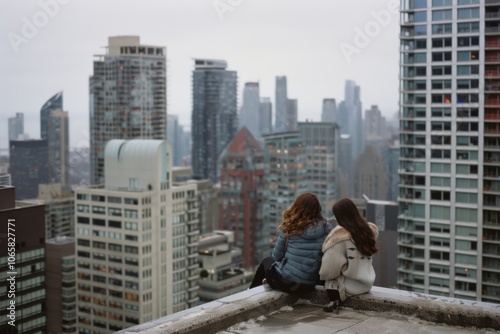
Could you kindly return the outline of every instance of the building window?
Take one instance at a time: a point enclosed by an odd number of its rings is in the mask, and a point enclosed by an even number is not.
[[[475,51],[458,51],[457,54],[457,61],[478,61],[479,59],[479,51],[477,50],[473,50]]]
[[[479,74],[479,66],[477,65],[460,65],[458,66],[457,67],[457,75],[475,75]]]
[[[87,213],[91,212],[89,210],[89,206],[87,205],[83,205],[79,204],[78,206],[77,204],[77,211],[80,212]]]
[[[450,187],[450,178],[448,177],[431,177],[431,186],[446,187]]]
[[[122,198],[120,197],[108,196],[108,203],[122,203]]]
[[[432,27],[432,33],[433,35],[446,34],[451,34],[452,32],[452,27],[451,23],[447,23],[449,24],[433,24]]]
[[[474,89],[479,87],[479,80],[475,79],[458,79],[457,82],[457,89]]]
[[[84,224],[89,225],[90,223],[90,219],[86,217],[84,217],[78,216],[77,219],[77,223],[82,224]]]
[[[108,226],[114,228],[121,228],[122,224],[123,223],[119,221],[115,221],[109,220],[108,222]]]
[[[430,218],[432,219],[436,219],[449,220],[450,218],[450,208],[448,207],[431,205],[430,208]],[[441,196],[443,196],[443,193],[447,193],[443,191]],[[448,193],[448,201],[449,199],[449,191]],[[433,192],[436,193],[438,192]]]
[[[121,209],[117,208],[108,208],[108,215],[113,216],[121,216],[122,214]]]
[[[434,62],[447,61],[451,61],[452,59],[452,53],[450,52],[433,52],[432,55],[432,61]]]
[[[92,225],[101,226],[105,226],[105,220],[101,219],[93,219],[92,221]]]
[[[432,13],[432,21],[436,21],[451,20],[452,18],[452,10],[450,9],[446,9],[448,10],[433,10]]]
[[[479,32],[479,22],[464,22],[462,23],[458,23],[457,26],[458,33],[468,33],[472,32],[477,33]]]
[[[477,194],[473,193],[469,193],[457,192],[456,195],[456,202],[459,203],[464,203],[477,204]]]
[[[432,89],[435,90],[447,89],[451,89],[451,80],[432,80]]]
[[[478,184],[477,181],[478,183],[477,179],[465,179],[457,178],[456,181],[456,186],[457,188],[468,189],[473,189],[477,188]]]
[[[448,6],[452,6],[452,0],[432,0],[432,7],[439,7]]]
[[[457,10],[457,18],[460,19],[466,19],[479,18],[479,8],[477,7],[473,8],[461,8]]]
[[[467,165],[457,164],[456,167],[456,173],[459,174],[467,174],[465,175],[473,174],[477,174],[478,172],[478,166],[476,165]]]
[[[92,213],[97,214],[105,214],[105,207],[97,206],[92,206]]]
[[[458,0],[458,5],[463,5],[478,4],[480,3],[479,0]]]
[[[476,122],[457,122],[457,132],[477,132],[478,130],[478,123]]]
[[[457,39],[457,43],[458,47],[478,46],[479,46],[479,36],[468,36],[466,37],[458,37]]]
[[[452,71],[451,66],[432,66],[432,75],[435,76],[447,75],[451,75]]]

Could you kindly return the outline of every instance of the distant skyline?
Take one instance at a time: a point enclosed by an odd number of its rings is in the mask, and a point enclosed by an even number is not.
[[[369,109],[372,104],[377,104],[389,121],[398,109],[398,69],[399,59],[398,14],[394,14],[398,1],[364,0],[349,2],[290,0],[208,0],[133,1],[129,0],[87,1],[63,0],[0,1],[0,98],[2,102],[0,117],[0,150],[8,149],[8,118],[14,117],[16,112],[24,113],[25,131],[32,138],[40,138],[40,108],[55,92],[64,91],[64,110],[69,111],[71,147],[88,147],[89,111],[89,77],[92,73],[93,55],[104,53],[109,36],[139,35],[142,43],[167,47],[167,113],[179,115],[179,123],[186,126],[191,124],[191,91],[193,58],[210,58],[227,60],[229,70],[238,72],[238,106],[242,101],[242,92],[245,82],[259,82],[261,97],[269,97],[275,106],[275,76],[287,76],[289,98],[298,100],[299,121],[310,119],[316,121],[321,120],[322,102],[324,98],[335,98],[338,103],[343,100],[345,80],[353,80],[360,86],[363,110]]]

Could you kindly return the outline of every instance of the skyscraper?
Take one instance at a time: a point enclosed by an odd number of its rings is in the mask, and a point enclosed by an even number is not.
[[[15,187],[0,187],[0,220],[3,231],[0,235],[0,244],[4,246],[0,248],[0,269],[4,276],[0,284],[0,333],[12,334],[19,333],[46,333],[46,311],[45,267],[46,263],[45,256],[45,225],[43,204],[25,201],[21,202],[15,201]],[[10,244],[14,238],[16,246],[14,251],[10,250]],[[14,261],[9,253],[16,252]],[[14,280],[10,279],[13,275]],[[68,312],[74,311],[74,308]]]
[[[260,99],[259,110],[259,131],[261,135],[266,135],[272,133],[273,129],[272,128],[272,105],[271,101],[269,97],[263,97]]]
[[[286,110],[286,116],[285,131],[294,131],[298,129],[298,104],[297,99],[287,99]]]
[[[332,203],[338,196],[338,174],[340,135],[338,127],[335,123],[305,122],[299,122],[297,131],[293,132],[275,133],[264,137],[265,139],[264,159],[266,188],[264,192],[265,200],[262,204],[264,216],[264,222],[271,236],[275,236],[276,228],[282,218],[282,213],[290,206],[297,195],[303,192],[313,192],[317,195],[323,209],[323,215],[329,216]]]
[[[277,76],[275,86],[275,117],[274,132],[278,133],[286,131],[287,105],[288,96],[287,95],[287,80],[286,76]]]
[[[25,134],[24,133],[24,114],[22,113],[16,113],[15,117],[9,118],[8,121],[8,128],[9,140],[18,140],[19,135]]]
[[[77,333],[77,320],[76,311],[77,307],[76,300],[77,293],[75,271],[76,273],[75,246],[75,238],[64,236],[59,236],[46,240],[46,264],[45,271],[47,304],[46,302],[47,322],[47,333]]]
[[[370,109],[365,110],[364,127],[364,134],[366,142],[373,140],[383,140],[387,139],[386,120],[382,115],[380,110],[377,105],[372,105]]]
[[[300,122],[298,125],[302,140],[304,160],[302,166],[303,170],[299,175],[297,187],[297,195],[302,192],[312,192],[316,194],[320,202],[323,209],[323,215],[328,216],[333,203],[338,197],[338,171],[340,143],[340,132],[337,124],[329,122]]]
[[[60,109],[56,109],[51,111],[48,117],[47,124],[47,136],[46,138],[48,147],[49,181],[52,183],[60,183],[64,186],[69,185],[69,126],[68,113]]]
[[[351,137],[353,155],[353,159],[356,159],[360,156],[364,149],[363,141],[364,139],[362,129],[363,129],[362,108],[360,97],[360,86],[351,80],[346,80],[345,87],[345,97],[344,101],[345,105],[345,111],[347,115],[348,122],[347,127],[347,132]]]
[[[91,184],[104,184],[104,149],[107,142],[112,139],[166,139],[167,126],[166,103],[166,51],[165,47],[154,46],[141,44],[139,36],[117,36],[109,37],[106,55],[96,55],[97,59],[94,61],[93,74],[90,78],[90,138],[91,160]]]
[[[247,82],[244,87],[243,94],[243,101],[239,121],[239,128],[246,127],[250,131],[255,138],[259,138],[261,134],[260,129],[260,116],[259,109],[260,105],[259,84],[258,82]]]
[[[12,183],[16,188],[16,195],[17,199],[33,199],[37,197],[39,184],[44,184],[49,183],[49,176],[48,153],[47,140],[18,140],[14,141],[10,141],[9,151],[10,161],[9,172],[12,178]]]
[[[168,125],[167,130],[168,136],[168,142],[171,146],[173,158],[172,161],[174,166],[183,166],[183,158],[185,153],[183,149],[186,144],[185,140],[184,135],[183,127],[179,124],[177,115],[168,115],[167,120],[168,118]]]
[[[337,120],[337,111],[336,100],[332,98],[327,98],[323,99],[322,111],[321,120],[323,122],[336,122]]]
[[[500,155],[498,151],[500,140],[500,66],[498,62],[500,55],[500,4],[496,1],[460,1],[456,2],[446,1],[438,2],[419,1],[403,2],[401,6],[400,127],[400,165],[399,268],[398,287],[402,289],[461,298],[500,303],[499,269],[500,211],[500,182],[498,178],[500,167]]]
[[[372,199],[377,200],[387,200],[388,185],[386,174],[387,170],[385,162],[377,149],[369,144],[366,148],[358,160],[355,170],[355,196],[359,198],[363,196],[367,196]]]
[[[50,131],[49,128],[49,118],[52,111],[59,110],[63,110],[63,91],[57,93],[48,100],[42,107],[40,111],[40,135],[42,139],[47,139]]]
[[[236,135],[238,123],[237,114],[237,71],[226,71],[227,63],[223,60],[195,59],[195,69],[193,73],[193,99],[192,122],[192,157],[193,177],[198,178],[210,179],[216,183],[219,177],[218,158],[222,151]]]
[[[220,229],[235,231],[236,246],[242,249],[244,268],[252,268],[260,263],[265,253],[270,248],[265,243],[266,239],[263,234],[262,216],[259,205],[260,199],[260,193],[264,184],[264,158],[262,149],[254,137],[247,128],[243,127],[222,153],[220,157],[221,173],[219,198],[220,216]]]
[[[198,302],[197,291],[198,264],[197,260],[199,228],[198,224],[197,187],[195,183],[173,183],[171,179],[171,159],[166,140],[111,140],[105,147],[105,185],[75,189],[76,226],[75,230],[77,260],[78,312],[78,331],[94,330],[109,333],[195,306]]]

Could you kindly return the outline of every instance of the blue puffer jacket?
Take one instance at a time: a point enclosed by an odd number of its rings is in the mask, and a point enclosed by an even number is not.
[[[272,255],[276,263],[276,269],[280,275],[286,279],[303,284],[312,285],[316,285],[319,281],[319,271],[323,254],[321,248],[326,237],[334,227],[327,221],[319,221],[315,224],[311,224],[302,234],[293,235],[288,238],[288,243],[286,246],[286,238],[283,232],[279,233]]]

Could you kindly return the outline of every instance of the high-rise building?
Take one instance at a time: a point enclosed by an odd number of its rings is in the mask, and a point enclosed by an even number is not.
[[[105,185],[75,189],[76,226],[75,231],[77,260],[78,312],[78,328],[80,332],[92,330],[109,333],[192,307],[198,304],[197,289],[198,268],[197,249],[199,235],[197,185],[189,182],[173,184],[171,178],[171,158],[166,141],[137,139],[133,140],[111,140],[105,147]]]
[[[342,135],[349,135],[349,125],[348,112],[345,101],[343,101],[339,103],[337,119],[337,124],[339,125],[340,129]]]
[[[183,150],[184,140],[183,136],[184,132],[182,126],[179,124],[177,115],[168,115],[167,119],[168,119],[167,125],[168,142],[171,146],[173,158],[172,160],[173,166],[183,166],[183,158],[184,154]]]
[[[263,236],[263,221],[259,205],[260,201],[259,193],[264,183],[264,159],[262,149],[255,138],[247,128],[243,127],[231,142],[224,150],[220,156],[221,173],[219,198],[220,216],[220,229],[234,231],[235,245],[242,249],[244,268],[251,268],[259,264],[263,257],[264,250],[269,248],[261,242],[265,240]]]
[[[49,183],[48,149],[47,144],[47,140],[28,140],[10,141],[9,153],[10,157],[10,161],[9,172],[12,178],[12,183],[16,188],[16,193],[17,199],[33,199],[37,197],[39,184],[44,184]]]
[[[93,73],[89,80],[90,86],[90,130],[91,184],[104,184],[104,151],[106,143],[112,139],[156,139],[163,140],[167,138],[166,90],[166,48],[157,46],[141,44],[139,36],[117,36],[109,37],[106,55],[97,55],[93,65]]]
[[[259,82],[246,82],[243,91],[243,98],[240,115],[239,122],[239,128],[246,127],[256,139],[261,136],[260,127],[260,103]]]
[[[398,224],[398,203],[394,202],[374,200],[366,197],[366,212],[365,217],[368,221],[377,225],[379,232],[377,240],[379,251],[373,256],[373,264],[376,274],[374,285],[384,287],[393,288],[397,287],[397,274],[398,260],[396,255],[398,246],[397,230]]]
[[[367,146],[365,150],[358,160],[355,170],[355,196],[358,197],[366,196],[375,200],[386,200],[388,184],[386,174],[387,170],[385,161],[376,148],[372,146]]]
[[[277,76],[275,86],[275,115],[274,132],[278,133],[286,131],[287,107],[287,102],[288,98],[287,91],[287,76]]]
[[[399,163],[400,151],[399,140],[394,140],[390,145],[388,150],[387,163],[387,172],[386,176],[387,178],[388,190],[387,199],[390,201],[397,201],[399,193]]]
[[[312,192],[316,194],[320,202],[323,209],[323,214],[327,216],[333,203],[338,197],[339,188],[338,172],[340,140],[340,132],[337,124],[329,122],[299,122],[298,127],[302,140],[303,153],[304,157],[302,167],[303,169],[299,175],[297,187],[297,194],[304,192]]]
[[[9,118],[8,121],[8,130],[9,140],[18,140],[20,135],[24,134],[24,114],[22,113],[16,113],[15,117]]]
[[[75,238],[64,236],[60,236],[46,240],[46,264],[45,271],[47,304],[46,302],[47,325],[47,333],[77,333],[77,320],[76,311],[77,305],[76,301],[77,291],[75,275],[76,271],[75,250]]]
[[[40,111],[40,135],[42,139],[48,139],[50,131],[49,126],[49,118],[52,111],[59,110],[63,110],[63,91],[57,93],[48,100],[42,107]]]
[[[297,99],[287,99],[286,110],[286,116],[285,131],[296,131],[298,128],[298,104]]]
[[[352,144],[350,136],[347,134],[340,134],[339,155],[338,153],[339,161],[339,173],[338,173],[340,189],[340,198],[347,197],[351,198],[354,197],[354,186],[356,178],[355,176],[352,158]]]
[[[237,71],[226,71],[227,63],[223,60],[195,59],[195,68],[193,72],[193,99],[192,122],[192,164],[194,177],[198,179],[210,179],[214,182],[218,182],[219,172],[217,161],[222,151],[236,135],[238,123],[237,114]]]
[[[264,218],[264,233],[268,232],[266,240],[277,236],[276,229],[282,219],[282,214],[292,203],[296,196],[298,180],[304,165],[303,142],[299,132],[295,132],[283,132],[271,134],[263,137],[265,141],[264,154],[264,171],[265,183],[264,200],[261,205]]]
[[[317,194],[323,209],[323,216],[331,215],[330,209],[333,202],[337,197],[339,187],[337,172],[339,160],[338,154],[340,134],[336,123],[302,122],[298,124],[299,130],[294,132],[277,133],[265,136],[265,146],[264,150],[265,158],[265,200],[262,204],[265,224],[271,236],[276,236],[276,229],[282,218],[282,214],[292,203],[298,194],[309,191]]]
[[[499,137],[500,121],[500,20],[499,16],[500,4],[496,1],[444,1],[432,7],[430,1],[404,1],[401,5],[400,126],[400,177],[399,268],[398,285],[400,289],[453,297],[500,303],[499,258],[500,224],[500,181],[498,177],[500,169]]]
[[[380,110],[377,105],[372,105],[370,109],[366,110],[365,109],[364,127],[364,131],[365,141],[368,142],[374,140],[386,139],[387,136],[386,123],[385,117],[383,117]]]
[[[69,183],[69,128],[68,113],[60,109],[57,109],[50,112],[47,122],[48,128],[47,136],[49,173],[49,181],[52,183],[60,183],[66,187]]]
[[[337,122],[337,111],[336,100],[333,98],[326,98],[324,99],[323,100],[322,110],[321,121],[324,122]]]
[[[39,184],[39,190],[38,199],[42,201],[45,205],[45,212],[46,240],[54,238],[58,236],[65,236],[70,237],[74,236],[74,194],[70,191],[69,191],[60,184]]]
[[[346,80],[345,87],[345,95],[344,99],[339,106],[339,112],[338,119],[342,134],[350,134],[352,145],[352,156],[355,161],[364,150],[363,138],[364,140],[362,129],[363,129],[362,108],[360,97],[360,88],[353,80]]]
[[[0,233],[0,269],[4,278],[0,281],[0,332],[8,334],[27,333],[46,333],[46,309],[45,268],[46,264],[45,257],[45,235],[44,212],[43,204],[31,201],[15,202],[15,187],[0,187],[0,223],[2,227],[2,233]],[[15,259],[12,261],[12,253],[15,253]],[[15,246],[11,247],[12,242]]]
[[[172,170],[172,180],[174,183],[182,183],[186,182],[195,183],[197,187],[198,197],[198,217],[200,234],[205,234],[213,232],[215,230],[219,229],[219,207],[218,198],[220,189],[217,184],[207,179],[196,180],[192,179],[192,169],[189,167],[174,167]]]
[[[269,97],[263,97],[260,99],[259,108],[259,132],[261,136],[269,134],[273,132],[272,123],[272,105],[271,101]]]

